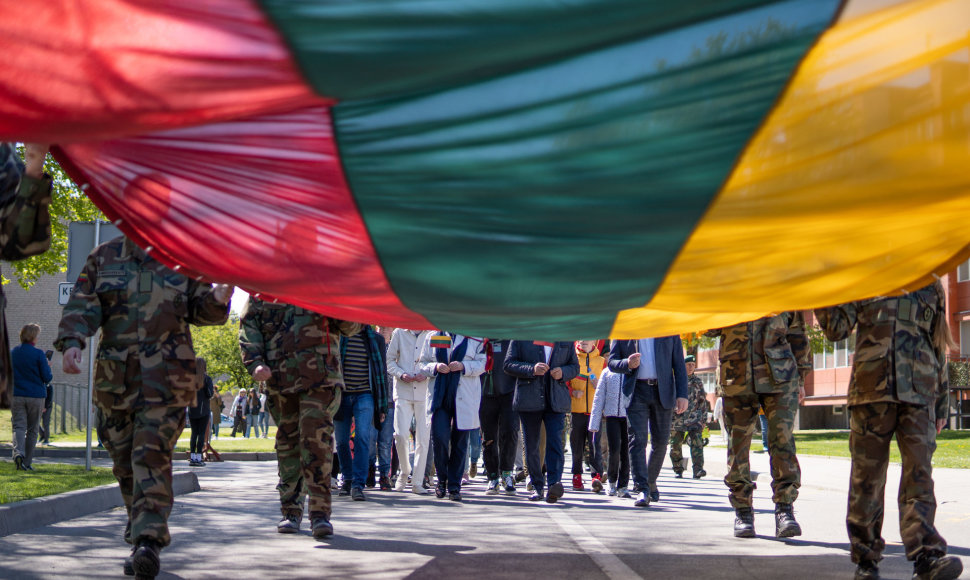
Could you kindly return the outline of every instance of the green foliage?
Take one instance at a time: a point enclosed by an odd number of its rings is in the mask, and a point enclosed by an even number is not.
[[[950,386],[970,386],[970,361],[966,360],[956,360],[948,362],[948,380]]]
[[[217,382],[216,386],[221,392],[230,389],[248,388],[253,384],[253,380],[243,364],[238,341],[239,316],[233,311],[227,323],[221,326],[212,326],[192,327],[192,336],[197,356],[203,357],[206,361],[208,374]]]
[[[25,289],[29,289],[41,276],[58,274],[66,271],[68,251],[68,225],[74,221],[93,221],[98,219],[105,220],[104,216],[84,194],[49,154],[45,164],[45,170],[53,179],[52,203],[50,207],[51,217],[51,249],[43,254],[13,263],[13,271],[19,284]],[[24,149],[22,145],[18,145],[18,151],[23,155]],[[2,283],[7,284],[6,278]]]
[[[822,330],[818,325],[807,325],[805,329],[810,342],[812,354],[830,353],[834,352],[835,344],[826,339]]]

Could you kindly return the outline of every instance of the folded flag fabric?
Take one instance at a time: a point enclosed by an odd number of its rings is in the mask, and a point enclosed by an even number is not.
[[[540,341],[536,340],[538,341],[534,341],[534,344],[538,346],[545,347],[553,347],[555,343],[553,342],[544,341]]]
[[[554,340],[588,337],[634,338],[670,335],[718,327],[784,310],[809,308],[917,289],[970,257],[964,216],[970,215],[970,83],[970,16],[967,0],[729,0],[672,3],[642,0],[354,1],[196,0],[44,0],[25,12],[19,2],[0,3],[0,139],[59,143],[54,155],[108,217],[150,254],[189,275],[235,284],[243,289],[345,319],[413,329],[444,328],[470,336]]]
[[[453,342],[451,336],[447,335],[435,335],[430,338],[430,344],[432,348],[444,348],[446,349],[451,347]]]

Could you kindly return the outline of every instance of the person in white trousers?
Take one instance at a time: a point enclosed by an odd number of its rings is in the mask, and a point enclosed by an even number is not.
[[[394,489],[398,491],[405,491],[409,475],[414,473],[411,490],[415,494],[428,493],[422,485],[428,456],[430,432],[426,410],[429,376],[423,372],[418,362],[421,353],[434,331],[417,331],[397,328],[393,332],[387,352],[387,371],[393,378],[394,424],[394,435],[401,471]],[[415,440],[414,469],[410,469],[409,460],[409,442],[412,417],[415,423]]]

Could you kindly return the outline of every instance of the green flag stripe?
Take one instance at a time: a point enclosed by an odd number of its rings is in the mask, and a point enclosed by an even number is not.
[[[708,0],[685,2],[678,7],[665,0],[587,0],[583,1],[539,0],[257,0],[283,35],[307,80],[320,95],[342,99],[359,99],[424,92],[498,76],[631,39],[642,38],[749,8],[775,3],[768,0]]]
[[[715,19],[646,39],[630,41],[525,71],[436,93],[403,99],[340,103],[334,110],[337,139],[350,185],[392,286],[405,305],[427,317],[436,326],[478,336],[509,337],[528,335],[562,339],[607,336],[618,310],[644,305],[657,289],[674,258],[805,53],[830,20],[839,2],[803,0],[780,3]],[[588,314],[579,317],[570,310],[579,295]]]

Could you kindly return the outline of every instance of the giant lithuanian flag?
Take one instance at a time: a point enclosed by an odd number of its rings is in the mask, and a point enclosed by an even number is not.
[[[970,256],[970,0],[663,0],[48,0],[0,3],[0,139],[58,142],[57,157],[92,198],[126,233],[171,267],[348,319],[413,328],[441,328],[475,336],[558,339],[663,335],[723,325],[775,311],[818,306],[915,289]]]

